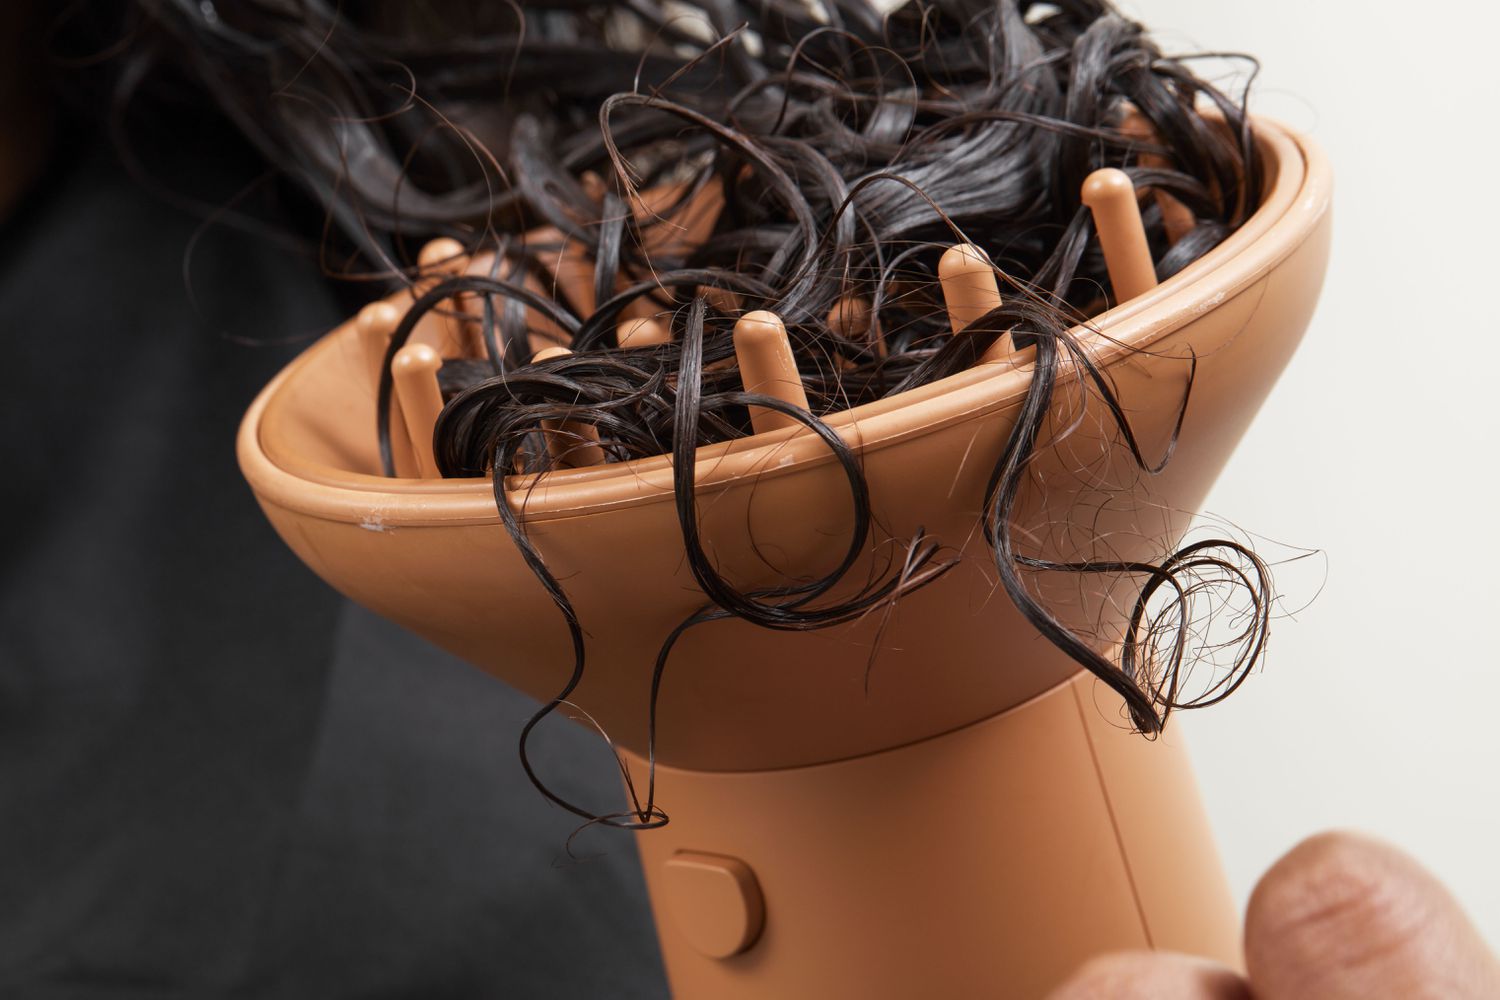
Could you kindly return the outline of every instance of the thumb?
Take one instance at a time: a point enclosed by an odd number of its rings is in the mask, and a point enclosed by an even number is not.
[[[1297,846],[1270,869],[1252,895],[1246,919],[1246,957],[1252,988],[1258,1000],[1418,1000],[1429,997],[1462,1000],[1500,997],[1500,966],[1450,894],[1436,879],[1405,854],[1385,844],[1350,834],[1319,834]]]

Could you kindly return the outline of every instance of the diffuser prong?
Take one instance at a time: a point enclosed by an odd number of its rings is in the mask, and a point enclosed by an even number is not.
[[[437,329],[423,337],[436,345],[441,355],[449,357],[484,356],[484,347],[477,320],[471,319],[464,305],[473,296],[459,295],[440,303],[434,312],[438,322]],[[414,298],[427,292],[444,280],[460,276],[468,270],[471,260],[463,244],[451,237],[438,237],[424,245],[418,255],[419,276],[411,291]]]
[[[658,320],[653,318],[635,318],[622,320],[617,327],[617,344],[619,348],[630,349],[647,348],[669,343],[671,339],[670,329]]]
[[[1114,168],[1102,168],[1091,173],[1084,183],[1081,195],[1083,204],[1090,208],[1103,251],[1116,305],[1123,303],[1155,288],[1158,283],[1133,183],[1124,171]]]
[[[1173,246],[1196,227],[1196,221],[1191,210],[1178,199],[1158,186],[1152,193],[1160,211],[1168,245]],[[1120,133],[1148,145],[1161,145],[1161,141],[1151,123],[1135,108],[1127,105],[1126,114],[1120,126]],[[1170,159],[1162,155],[1142,150],[1137,153],[1137,161],[1141,167],[1153,169],[1171,169],[1173,165]]]
[[[873,319],[870,302],[860,295],[842,295],[830,309],[826,319],[830,329],[840,337],[856,343],[865,342],[872,346],[881,358],[886,355],[884,340],[873,327]]]
[[[1003,305],[994,267],[983,252],[971,244],[958,244],[946,250],[939,262],[939,279],[952,330],[956,334],[961,333],[981,317]],[[1009,355],[1012,343],[1008,332],[996,339],[980,358],[981,363],[999,361]]]
[[[372,393],[378,386],[391,336],[401,320],[401,312],[395,305],[385,301],[377,301],[364,306],[357,315],[356,322],[359,340],[365,353],[367,367],[371,375]]]
[[[422,478],[441,478],[433,451],[434,426],[444,403],[436,375],[443,362],[437,351],[426,343],[407,344],[397,352],[392,362],[392,378],[417,468]]]
[[[549,453],[557,465],[567,467],[582,467],[604,464],[606,455],[599,442],[598,430],[593,424],[578,420],[548,420],[541,421],[545,434]],[[561,346],[551,346],[538,351],[533,357],[533,363],[573,355],[572,350]]]
[[[955,334],[960,333],[980,317],[1000,307],[1002,303],[992,264],[978,248],[970,244],[960,244],[949,248],[939,261],[939,279],[951,326]]]
[[[810,407],[784,324],[777,314],[757,309],[741,317],[734,328],[733,341],[743,387],[746,392],[773,397],[805,410]],[[756,434],[799,424],[793,417],[767,407],[751,406],[749,410],[753,430]]]
[[[424,275],[449,275],[461,273],[468,263],[468,256],[464,247],[458,240],[448,237],[440,237],[427,242],[419,252],[417,261],[419,268]]]

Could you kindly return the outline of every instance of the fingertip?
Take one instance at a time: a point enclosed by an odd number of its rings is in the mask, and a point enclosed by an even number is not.
[[[1447,890],[1409,856],[1388,844],[1360,834],[1333,831],[1304,840],[1271,867],[1252,894],[1246,917],[1246,961],[1254,988],[1280,1000],[1437,996],[1488,996],[1499,980],[1492,957]]]
[[[1088,961],[1060,987],[1048,996],[1047,1000],[1252,1000],[1244,980],[1231,970],[1197,957],[1167,952],[1129,951],[1102,955]]]
[[[1312,959],[1353,936],[1359,939],[1361,950],[1373,946],[1369,935],[1378,931],[1383,939],[1399,939],[1409,931],[1413,914],[1428,888],[1413,877],[1414,864],[1390,846],[1353,832],[1320,833],[1297,844],[1268,869],[1252,893],[1246,915],[1246,958],[1253,975],[1302,956]]]

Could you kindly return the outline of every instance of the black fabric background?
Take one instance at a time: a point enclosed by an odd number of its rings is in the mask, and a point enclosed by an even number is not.
[[[581,863],[563,851],[577,820],[546,804],[520,773],[515,736],[532,707],[528,699],[343,600],[300,565],[264,522],[234,463],[233,433],[250,398],[307,340],[349,312],[306,260],[168,205],[127,178],[113,155],[100,143],[59,155],[53,173],[6,226],[0,258],[0,417],[3,421],[0,538],[0,997],[656,997],[666,992],[638,863],[630,837],[598,830],[580,839]],[[569,796],[617,808],[620,798],[609,759],[581,729],[560,723],[538,747],[551,779]],[[235,184],[239,173],[185,147],[177,165],[196,180],[221,168]]]

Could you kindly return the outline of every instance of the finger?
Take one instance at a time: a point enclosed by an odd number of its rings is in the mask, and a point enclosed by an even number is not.
[[[1387,845],[1351,834],[1323,834],[1303,842],[1273,866],[1253,892],[1247,915],[1246,950],[1250,979],[1258,1000],[1416,1000],[1427,997],[1460,1000],[1500,997],[1500,966],[1447,890],[1407,855]]]
[[[1250,994],[1243,979],[1228,969],[1202,959],[1173,953],[1140,951],[1109,954],[1089,961],[1072,977],[1049,996],[1047,1000],[1250,1000]]]

